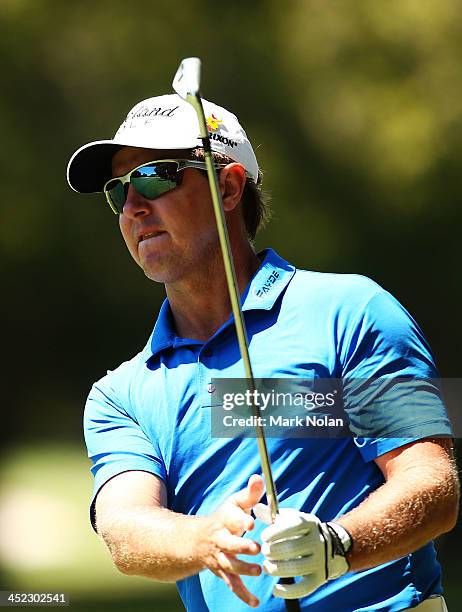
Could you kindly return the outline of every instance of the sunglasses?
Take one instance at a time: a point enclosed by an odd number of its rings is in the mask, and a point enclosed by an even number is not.
[[[110,206],[115,214],[122,214],[124,205],[127,197],[129,185],[132,185],[137,193],[147,199],[151,200],[175,188],[181,184],[183,169],[192,168],[202,170],[206,169],[205,161],[183,160],[171,160],[167,159],[148,162],[139,166],[122,176],[109,179],[103,187],[103,191]],[[215,164],[216,169],[224,166]]]

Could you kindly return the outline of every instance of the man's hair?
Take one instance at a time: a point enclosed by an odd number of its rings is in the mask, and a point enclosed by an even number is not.
[[[257,184],[251,178],[247,177],[241,200],[244,221],[248,235],[251,240],[255,238],[257,231],[265,225],[269,221],[271,214],[269,206],[269,194],[262,189],[262,181],[263,175],[259,169]],[[215,162],[222,164],[236,163],[233,159],[221,153],[216,152],[212,152],[212,156]],[[205,158],[203,149],[200,147],[191,150],[191,155],[192,159],[203,161]]]

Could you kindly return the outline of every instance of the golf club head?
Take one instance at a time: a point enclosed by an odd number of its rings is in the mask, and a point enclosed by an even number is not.
[[[190,57],[182,60],[172,82],[172,86],[174,90],[179,96],[188,101],[188,97],[193,96],[195,97],[199,95],[201,69],[201,60],[196,57]]]

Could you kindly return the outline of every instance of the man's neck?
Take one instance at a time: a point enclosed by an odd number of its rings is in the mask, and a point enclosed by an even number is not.
[[[203,341],[207,341],[230,316],[232,310],[228,290],[224,266],[220,252],[217,257],[208,262],[207,268],[202,270],[199,278],[190,278],[175,286],[166,286],[167,295],[173,315],[178,336]],[[251,245],[247,242],[248,246],[235,252],[234,263],[239,291],[241,296],[260,264],[260,261]]]

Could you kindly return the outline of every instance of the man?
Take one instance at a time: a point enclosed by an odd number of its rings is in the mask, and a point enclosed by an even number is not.
[[[302,609],[313,611],[444,610],[439,569],[431,539],[455,526],[459,487],[452,457],[451,429],[434,380],[437,376],[430,349],[415,322],[393,297],[369,279],[353,275],[321,274],[297,270],[270,249],[256,255],[251,242],[265,214],[259,191],[260,174],[254,152],[236,117],[224,109],[204,101],[250,345],[250,355],[257,378],[287,377],[343,380],[342,407],[352,425],[362,419],[373,423],[379,414],[380,434],[355,438],[275,437],[267,440],[282,512],[270,527],[267,507],[259,503],[264,492],[255,440],[247,437],[211,437],[212,378],[242,378],[243,374],[208,186],[194,110],[174,94],[145,100],[132,108],[113,140],[91,143],[78,150],[69,162],[68,181],[79,192],[104,192],[111,207],[119,216],[120,231],[133,258],[151,280],[164,283],[167,296],[145,349],[92,386],[85,411],[85,435],[96,483],[91,508],[92,521],[122,572],[163,581],[176,581],[187,610],[247,609],[247,605],[267,610],[284,610],[284,598],[299,597]],[[400,376],[416,381],[414,391],[399,402],[389,400],[389,383]],[[374,379],[387,384],[369,404],[355,382]],[[296,575],[296,585],[279,584],[278,577]]]

